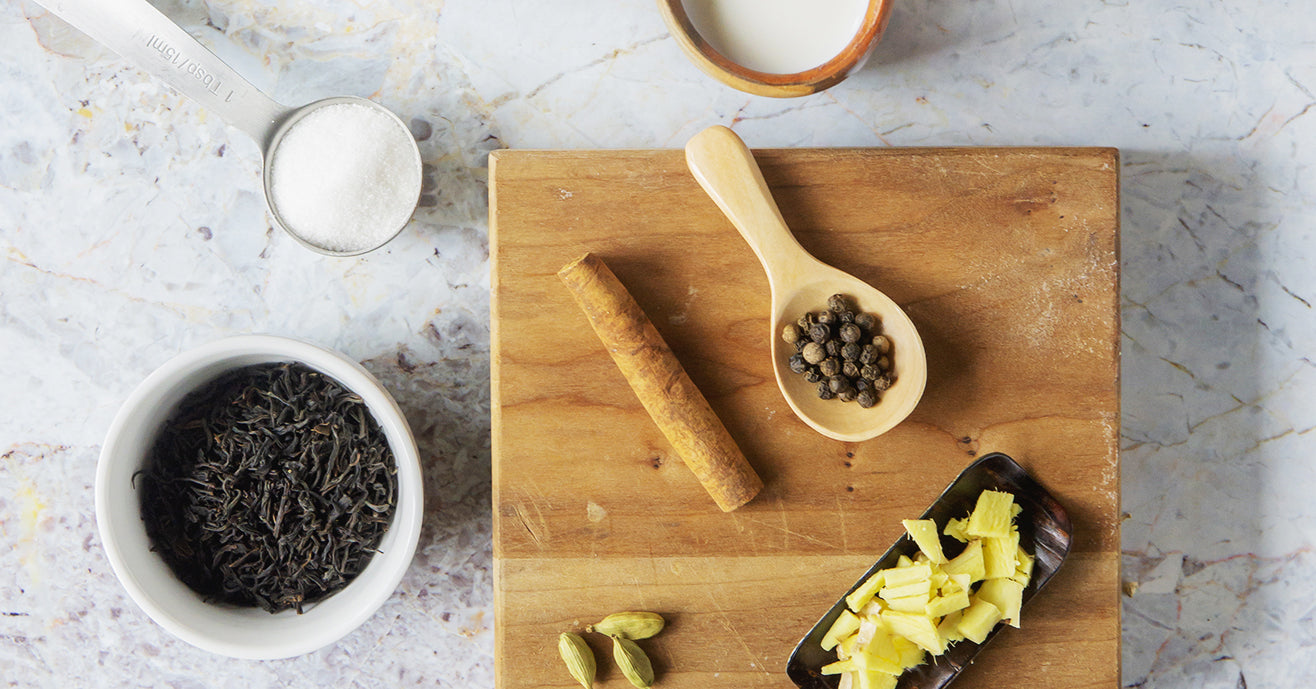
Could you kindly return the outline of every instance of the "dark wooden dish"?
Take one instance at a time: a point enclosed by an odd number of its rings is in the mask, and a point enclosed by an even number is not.
[[[977,460],[962,472],[921,517],[934,520],[942,528],[949,519],[963,517],[971,511],[980,492],[986,489],[1010,492],[1023,509],[1018,519],[1021,545],[1035,556],[1034,575],[1023,593],[1023,608],[1057,572],[1069,551],[1072,533],[1070,520],[1064,508],[1013,459],[1003,453],[991,453]],[[840,676],[819,674],[821,667],[836,660],[835,651],[824,651],[820,645],[821,639],[846,606],[845,597],[876,571],[894,566],[901,555],[913,556],[917,551],[917,545],[906,535],[900,538],[827,612],[797,645],[787,664],[787,674],[801,689],[836,689]],[[906,672],[899,678],[898,689],[938,689],[949,684],[986,644],[994,638],[1004,625],[998,624],[981,645],[965,640],[953,644],[944,655]],[[943,537],[943,547],[951,558],[963,547],[957,541]],[[1026,629],[1028,617],[1024,615],[1023,624]]]
[[[826,63],[805,71],[791,74],[777,74],[761,72],[744,67],[718,52],[699,33],[685,10],[682,0],[657,0],[670,31],[689,59],[705,73],[734,88],[756,95],[785,98],[809,95],[826,89],[840,82],[862,66],[878,42],[889,21],[892,5],[891,0],[870,0],[863,20],[858,31],[841,51]]]

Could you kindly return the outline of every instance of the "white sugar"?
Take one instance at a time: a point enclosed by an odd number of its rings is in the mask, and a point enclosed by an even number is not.
[[[270,189],[272,205],[285,227],[307,242],[333,252],[352,253],[372,249],[385,243],[407,222],[415,208],[421,188],[421,177],[414,141],[406,128],[385,111],[364,103],[346,102],[321,106],[302,116],[283,136],[271,154]]]

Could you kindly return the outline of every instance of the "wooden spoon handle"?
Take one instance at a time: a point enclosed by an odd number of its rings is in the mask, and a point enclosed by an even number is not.
[[[801,247],[788,228],[751,152],[741,139],[730,129],[720,125],[707,128],[690,139],[685,148],[688,167],[698,182],[738,230],[756,254],[768,275],[770,285],[776,290],[814,259]]]

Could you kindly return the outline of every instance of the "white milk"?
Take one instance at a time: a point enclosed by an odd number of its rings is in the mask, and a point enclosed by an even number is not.
[[[761,72],[777,74],[797,73],[819,66],[838,54],[858,32],[868,6],[868,0],[682,0],[683,5],[698,33],[720,53],[740,65]]]

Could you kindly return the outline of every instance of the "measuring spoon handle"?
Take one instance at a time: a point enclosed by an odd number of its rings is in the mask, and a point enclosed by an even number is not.
[[[712,126],[695,135],[685,146],[687,164],[694,177],[728,218],[751,247],[762,264],[774,289],[784,287],[786,282],[817,262],[798,242],[786,224],[751,152],[741,139],[730,129],[722,126]]]
[[[265,95],[176,24],[144,0],[35,0],[41,5],[68,23],[199,103],[229,124],[247,132],[265,151],[277,126],[290,110]]]

